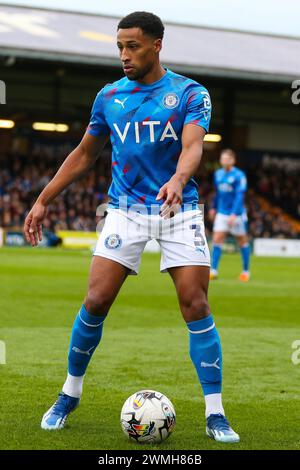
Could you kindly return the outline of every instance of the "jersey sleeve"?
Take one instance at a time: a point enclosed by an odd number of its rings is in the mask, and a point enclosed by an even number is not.
[[[187,95],[187,99],[186,114],[184,122],[184,125],[189,124],[194,124],[204,128],[206,132],[208,132],[211,118],[211,101],[210,96],[207,90],[203,87],[199,85],[194,85],[196,86],[191,87]]]
[[[110,129],[107,123],[104,115],[103,94],[103,88],[97,95],[94,101],[91,113],[91,118],[87,130],[88,133],[94,136],[97,136],[110,133]]]
[[[247,181],[246,177],[244,173],[241,173],[236,183],[235,193],[235,197],[232,210],[232,214],[239,215],[243,214],[244,205],[244,201],[245,193],[247,189]]]

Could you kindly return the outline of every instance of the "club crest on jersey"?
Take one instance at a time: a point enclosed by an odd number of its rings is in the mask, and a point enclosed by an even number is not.
[[[121,237],[117,234],[111,234],[106,238],[104,243],[106,248],[111,249],[116,249],[120,247],[122,243],[122,241]]]
[[[173,93],[168,93],[163,97],[163,101],[164,107],[169,109],[173,109],[177,107],[179,103],[179,98],[177,94]]]

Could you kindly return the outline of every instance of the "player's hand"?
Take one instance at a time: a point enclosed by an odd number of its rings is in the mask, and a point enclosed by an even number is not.
[[[231,214],[228,219],[228,222],[229,226],[233,226],[236,220],[236,216],[235,214]]]
[[[164,200],[160,213],[161,217],[166,219],[174,216],[180,209],[182,202],[182,196],[183,184],[177,176],[173,175],[171,179],[161,187],[159,192],[157,195],[156,200]]]
[[[42,239],[42,223],[46,216],[47,212],[47,207],[40,203],[41,202],[36,202],[27,216],[25,220],[24,227],[24,231],[25,237],[28,243],[29,243],[33,246],[37,246]]]
[[[209,215],[209,219],[213,222],[215,218],[216,214],[216,210],[214,209],[210,209],[208,215]]]

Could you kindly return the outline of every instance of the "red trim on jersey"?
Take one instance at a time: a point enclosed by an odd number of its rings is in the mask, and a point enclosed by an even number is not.
[[[131,94],[133,94],[141,90],[141,88],[137,86],[131,91]]]
[[[130,172],[131,166],[128,164],[126,164],[123,169],[123,174],[126,174],[129,170]]]
[[[171,123],[177,120],[178,116],[176,114],[172,114],[168,120],[169,121],[166,121]]]
[[[197,93],[191,93],[191,95],[189,96],[187,104],[191,104],[189,103],[192,102],[194,99],[195,97],[196,99]]]
[[[187,123],[188,124],[193,124],[197,125],[200,121],[200,119],[196,120],[194,120]]]
[[[118,88],[114,88],[106,93],[108,94],[106,95],[110,96],[114,95],[116,93],[117,89]]]

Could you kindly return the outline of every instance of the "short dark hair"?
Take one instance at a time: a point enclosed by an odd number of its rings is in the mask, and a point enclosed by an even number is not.
[[[237,157],[236,154],[237,153],[233,150],[229,148],[224,148],[226,149],[222,149],[221,154],[226,153],[231,156],[231,159],[232,157],[235,161]]]
[[[118,29],[127,29],[136,27],[142,30],[144,34],[154,37],[156,39],[162,39],[164,34],[164,26],[160,18],[154,14],[148,12],[142,11],[138,11],[130,14],[121,19],[118,25]]]

